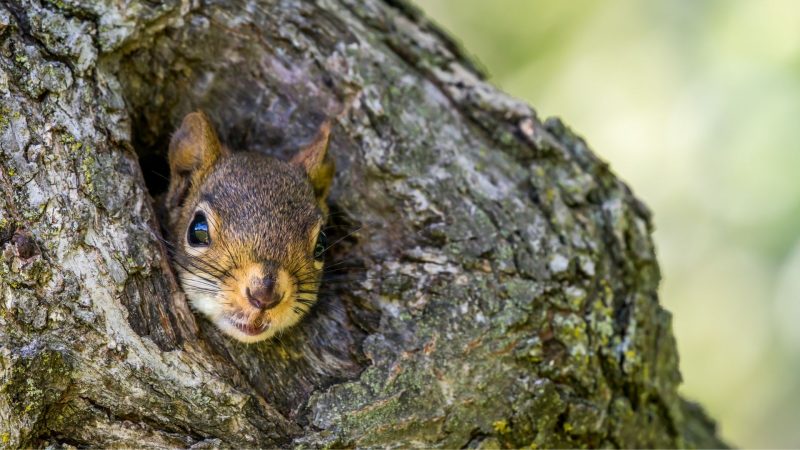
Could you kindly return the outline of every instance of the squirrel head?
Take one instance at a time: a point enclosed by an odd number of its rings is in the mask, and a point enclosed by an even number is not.
[[[182,287],[192,306],[211,320],[220,330],[242,342],[254,342],[266,339],[298,322],[316,301],[323,267],[323,256],[326,246],[322,230],[327,214],[326,197],[333,179],[334,165],[327,153],[330,127],[326,121],[311,143],[300,151],[288,162],[257,153],[232,152],[221,144],[209,119],[201,112],[194,112],[187,115],[169,144],[170,185],[165,201],[172,254]]]

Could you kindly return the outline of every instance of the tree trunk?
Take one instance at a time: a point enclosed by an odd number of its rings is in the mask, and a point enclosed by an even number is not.
[[[657,302],[659,273],[652,243],[650,213],[576,135],[555,118],[542,123],[531,108],[493,88],[453,42],[412,7],[396,0],[176,1],[0,0],[0,279],[0,440],[5,448],[56,444],[149,447],[254,446],[629,447],[720,446],[712,420],[676,393],[680,378],[670,316]],[[184,114],[195,109],[206,110],[231,148],[264,151],[284,158],[313,135],[324,118],[335,120],[331,148],[339,167],[331,200],[333,234],[338,237],[320,302],[301,326],[273,340],[249,346],[231,341],[190,311],[166,258],[152,201],[166,186],[166,142]]]

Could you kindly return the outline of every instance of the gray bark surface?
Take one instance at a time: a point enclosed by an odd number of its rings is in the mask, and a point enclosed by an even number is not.
[[[369,0],[272,1],[0,0],[0,441],[3,447],[74,445],[146,447],[388,446],[493,447],[647,447],[720,446],[712,420],[676,392],[681,380],[669,313],[658,304],[659,277],[648,210],[577,135],[555,118],[541,122],[530,107],[494,88],[450,39],[405,2]],[[338,241],[327,264],[332,268],[315,311],[294,330],[274,340],[251,346],[231,342],[191,312],[168,263],[152,200],[164,186],[166,142],[184,114],[199,107],[207,112],[231,148],[264,151],[284,158],[313,136],[323,119],[334,119],[331,149],[338,166],[332,197],[331,232]]]

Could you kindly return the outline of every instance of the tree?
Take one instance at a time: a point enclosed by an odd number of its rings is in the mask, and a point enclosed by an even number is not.
[[[107,446],[359,446],[396,444],[406,446],[720,446],[712,420],[677,393],[680,377],[670,315],[658,303],[659,270],[652,246],[650,213],[577,136],[556,118],[541,122],[530,107],[496,90],[452,41],[411,6],[401,1],[178,1],[0,0],[1,289],[0,320],[0,440],[8,447],[60,444]],[[166,141],[185,112],[203,108],[233,148],[267,151],[285,157],[312,136],[324,118],[335,120],[331,149],[339,167],[331,201],[335,245],[321,302],[301,326],[273,341],[251,346],[234,343],[192,314],[169,266],[151,199],[164,189]]]

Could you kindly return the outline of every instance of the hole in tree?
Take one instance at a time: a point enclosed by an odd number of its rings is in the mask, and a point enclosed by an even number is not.
[[[139,162],[143,175],[146,186],[152,197],[155,198],[163,194],[168,190],[169,180],[169,167],[166,155],[152,151],[139,154]]]
[[[210,343],[212,348],[244,373],[251,386],[280,412],[302,423],[307,399],[316,390],[355,378],[368,363],[360,349],[360,344],[369,332],[374,332],[380,320],[380,314],[367,301],[352,293],[347,281],[358,282],[364,271],[363,261],[358,257],[357,223],[336,204],[332,204],[329,218],[325,228],[331,245],[325,256],[325,263],[337,269],[324,275],[318,301],[303,320],[286,333],[257,345],[244,346],[217,332],[205,318],[196,314],[203,339]],[[212,106],[202,108],[211,119],[222,142],[234,151],[258,151],[285,161],[313,136],[321,120],[319,112],[296,118],[299,136],[290,140],[279,133],[277,138],[266,137],[277,125],[242,119],[225,121],[225,105],[221,112]],[[174,115],[138,116],[133,121],[134,143],[146,186],[155,202],[167,191],[169,183],[168,149],[170,139],[186,112],[182,111]],[[262,111],[250,111],[249,115],[269,119],[269,114]],[[333,361],[330,367],[318,367],[320,360]],[[153,133],[152,123],[160,123],[164,127]],[[286,353],[296,355],[290,362],[285,360]],[[198,108],[186,108],[187,113]]]

